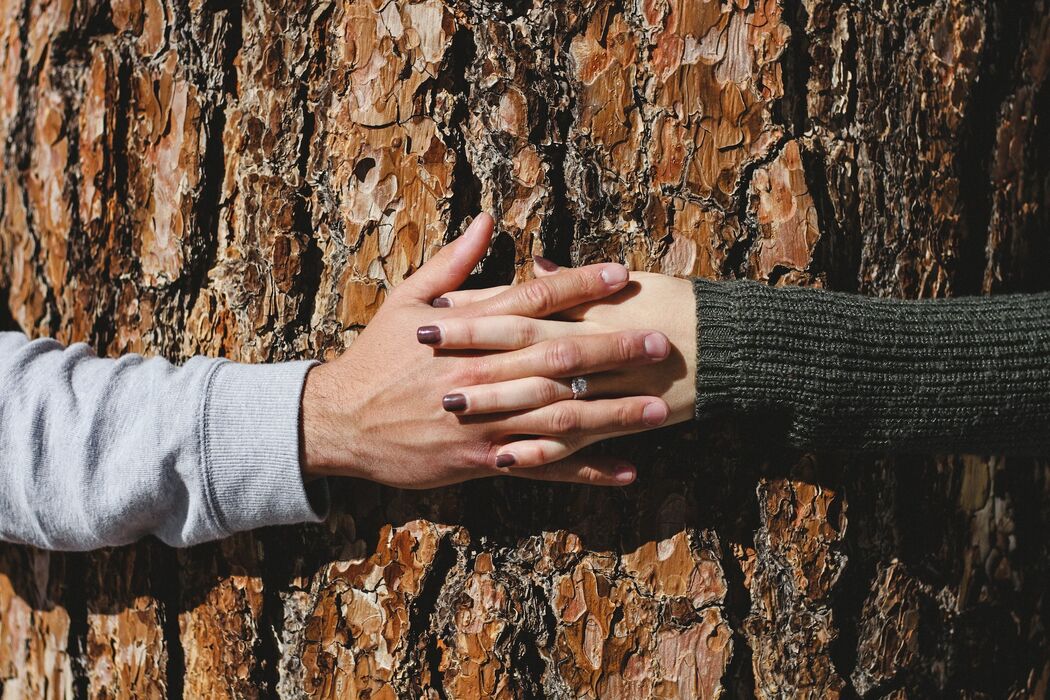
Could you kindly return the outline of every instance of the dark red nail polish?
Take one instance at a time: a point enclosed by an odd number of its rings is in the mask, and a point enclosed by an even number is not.
[[[439,297],[434,299],[431,303],[432,307],[439,308],[452,308],[452,303],[450,299],[443,297]]]
[[[505,468],[513,466],[516,462],[514,455],[508,454],[501,454],[496,457],[495,463],[498,468]]]
[[[533,255],[533,258],[536,264],[543,270],[549,272],[554,272],[558,270],[559,266],[551,260],[539,255]]]
[[[467,405],[467,401],[465,395],[461,394],[450,394],[443,397],[442,402],[443,409],[449,412],[457,412],[465,410]]]
[[[431,345],[440,343],[441,339],[441,331],[439,327],[435,326],[424,326],[417,329],[417,339],[419,343]]]

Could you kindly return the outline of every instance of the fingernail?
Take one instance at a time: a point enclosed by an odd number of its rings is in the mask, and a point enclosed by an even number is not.
[[[645,424],[651,426],[658,426],[664,423],[667,418],[667,410],[663,403],[657,402],[653,402],[643,407],[642,419]]]
[[[539,255],[533,255],[534,263],[543,270],[549,272],[554,272],[558,270],[559,266],[551,260]]]
[[[495,463],[497,468],[505,468],[513,466],[516,462],[516,458],[511,454],[499,454],[496,458]]]
[[[625,282],[628,277],[628,272],[626,268],[620,265],[610,265],[602,270],[601,275],[604,282],[609,285],[616,285]]]
[[[633,466],[626,465],[618,467],[614,473],[614,478],[616,482],[623,484],[629,484],[635,479],[636,471]]]
[[[423,344],[433,345],[441,342],[441,329],[436,326],[430,325],[428,326],[424,326],[417,329],[417,341]]]
[[[457,412],[465,410],[467,405],[467,400],[464,394],[450,394],[443,397],[442,402],[443,409],[449,412]]]
[[[663,359],[669,354],[669,348],[667,340],[662,334],[656,333],[651,333],[644,338],[644,347],[647,356],[652,359]]]
[[[432,301],[431,306],[437,308],[452,308],[452,300],[444,297],[438,297]]]

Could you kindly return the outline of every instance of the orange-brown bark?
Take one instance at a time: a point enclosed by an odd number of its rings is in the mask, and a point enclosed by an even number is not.
[[[635,269],[913,297],[1047,289],[1050,221],[1050,8],[1045,0],[947,0],[892,2],[817,0],[272,0],[254,3],[153,0],[6,0],[0,7],[0,326],[94,345],[100,354],[151,352],[178,361],[199,353],[250,361],[333,356],[348,346],[394,287],[485,207],[497,216],[498,238],[471,284],[504,283],[527,277],[533,252],[569,265],[617,258]],[[641,479],[621,492],[496,480],[415,494],[357,482],[334,486],[335,513],[324,526],[267,530],[177,553],[154,542],[87,555],[63,555],[0,544],[0,697],[706,698],[711,697],[1043,697],[1050,680],[1046,598],[1050,585],[1050,470],[1044,462],[972,456],[884,459],[794,453],[774,439],[775,427],[742,416],[738,421],[661,431],[606,446],[639,462]]]

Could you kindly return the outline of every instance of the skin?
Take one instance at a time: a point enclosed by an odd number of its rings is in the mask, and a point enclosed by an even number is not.
[[[465,304],[436,308],[431,303],[462,284],[486,252],[492,235],[492,219],[483,213],[456,242],[449,244],[392,293],[377,315],[343,356],[308,372],[302,400],[302,464],[305,479],[334,475],[362,478],[401,488],[429,488],[492,475],[621,486],[635,479],[635,467],[617,458],[576,456],[576,450],[601,436],[646,430],[665,423],[672,412],[662,397],[643,394],[580,402],[549,394],[546,402],[507,400],[496,413],[460,415],[443,407],[449,387],[487,385],[526,379],[556,381],[582,375],[601,377],[606,373],[660,364],[674,355],[668,339],[661,333],[636,328],[611,330],[599,324],[546,321],[548,333],[521,337],[503,344],[499,352],[442,347],[417,334],[419,327],[450,327],[467,320],[484,323],[492,315],[511,320],[540,319],[616,294],[629,285],[627,269],[615,264],[595,265],[559,273],[491,293],[481,305]],[[536,441],[554,441],[540,459],[507,467],[499,455],[531,452]]]
[[[556,318],[576,323],[583,332],[610,333],[644,326],[662,332],[671,342],[671,351],[666,361],[641,367],[622,368],[589,378],[588,399],[650,393],[664,398],[670,410],[667,425],[691,420],[694,412],[696,377],[696,307],[691,282],[686,279],[650,273],[634,272],[625,288],[606,298],[561,311]],[[497,345],[502,338],[524,335],[546,337],[549,333],[561,331],[559,326],[547,327],[552,321],[525,319],[504,320],[497,316],[489,316],[495,301],[505,288],[494,288],[485,290],[460,291],[446,295],[454,306],[468,311],[476,317],[453,321],[447,334],[449,345],[463,349],[478,349]],[[515,381],[462,387],[452,390],[449,394],[465,396],[466,414],[479,415],[499,410],[508,397],[519,403],[542,403],[552,398],[571,398],[571,390],[565,386],[558,389],[545,385],[542,379],[532,378]],[[539,257],[535,269],[537,278],[549,280],[569,271]],[[525,466],[534,458],[536,445],[520,443],[508,446],[507,451],[518,452],[516,463]],[[622,433],[590,435],[585,438],[587,444]]]

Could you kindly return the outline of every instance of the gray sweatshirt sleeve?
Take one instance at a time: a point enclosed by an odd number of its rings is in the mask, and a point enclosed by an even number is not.
[[[84,550],[132,542],[150,534],[173,546],[186,546],[262,526],[321,520],[327,511],[327,486],[323,480],[304,486],[299,459],[299,414],[301,394],[310,361],[248,366],[219,359],[193,358],[179,368],[162,359],[128,355],[116,360],[97,358],[84,343],[65,347],[49,339],[30,341],[21,333],[0,333],[0,539],[56,550]]]

